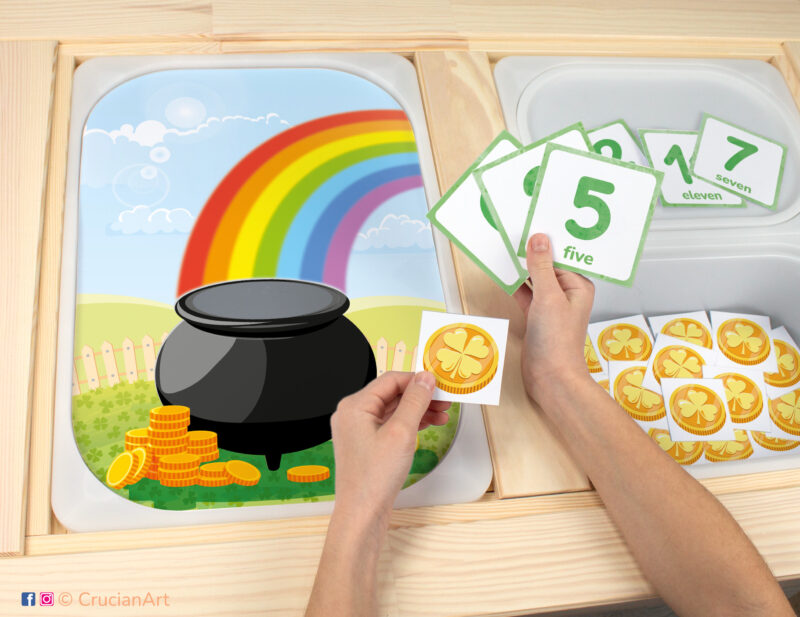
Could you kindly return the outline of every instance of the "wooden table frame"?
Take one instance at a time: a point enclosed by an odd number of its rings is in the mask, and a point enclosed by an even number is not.
[[[491,63],[508,54],[602,55],[758,58],[778,67],[800,106],[800,44],[782,39],[718,38],[647,39],[632,36],[605,39],[516,37],[504,41],[439,37],[409,41],[381,39],[316,41],[182,40],[135,42],[48,41],[0,43],[0,79],[18,87],[33,83],[39,95],[54,85],[50,108],[24,96],[10,100],[9,87],[0,90],[4,113],[25,120],[27,129],[0,133],[4,153],[12,150],[24,153],[22,170],[0,158],[0,183],[19,182],[0,201],[22,219],[27,236],[0,227],[5,252],[19,268],[3,272],[3,289],[17,301],[11,308],[26,319],[20,327],[33,329],[33,347],[0,329],[6,357],[16,354],[32,361],[0,384],[16,396],[3,403],[12,413],[0,416],[0,447],[17,439],[31,446],[3,461],[0,491],[0,553],[12,556],[0,561],[0,598],[16,598],[18,591],[31,588],[108,593],[169,593],[176,615],[228,614],[234,598],[238,613],[246,610],[284,615],[301,614],[312,582],[328,521],[322,517],[166,529],[66,534],[50,510],[50,472],[62,221],[71,80],[75,66],[89,57],[118,54],[221,53],[293,51],[386,50],[406,55],[418,69],[440,187],[446,188],[504,125],[491,75]],[[489,492],[476,503],[396,510],[380,566],[380,601],[386,615],[516,615],[645,600],[653,595],[597,496],[556,443],[548,456],[563,457],[564,474],[554,480],[553,494],[504,500]],[[779,579],[800,579],[800,469],[702,481],[741,523]],[[454,250],[464,303],[470,312],[513,315],[510,301],[487,287],[479,270]],[[536,411],[524,410],[531,419],[524,435],[547,430]],[[75,605],[58,614],[82,614]],[[496,465],[504,454],[492,451]]]

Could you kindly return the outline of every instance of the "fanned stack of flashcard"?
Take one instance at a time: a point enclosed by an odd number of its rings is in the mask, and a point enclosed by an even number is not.
[[[430,221],[510,295],[527,279],[525,260],[527,242],[532,234],[542,232],[550,237],[556,266],[625,286],[632,285],[655,205],[660,200],[663,207],[743,207],[747,201],[776,210],[786,153],[786,146],[704,113],[699,130],[639,129],[641,143],[622,119],[586,131],[580,121],[524,147],[508,133],[502,131],[429,212]]]
[[[785,328],[772,329],[770,317],[716,311],[695,312],[649,317],[649,327],[644,315],[635,315],[589,325],[584,352],[588,370],[620,405],[674,460],[683,465],[726,462],[785,454],[800,447],[800,350]]]

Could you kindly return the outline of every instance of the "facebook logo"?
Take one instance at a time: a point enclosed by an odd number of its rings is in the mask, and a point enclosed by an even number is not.
[[[22,592],[21,597],[21,606],[36,606],[36,594],[33,592]]]

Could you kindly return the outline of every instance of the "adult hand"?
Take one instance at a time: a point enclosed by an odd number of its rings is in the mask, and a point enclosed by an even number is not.
[[[416,373],[386,372],[358,392],[343,399],[331,419],[336,469],[336,508],[376,516],[386,525],[393,503],[409,472],[414,456],[417,432],[431,425],[447,424],[450,402],[431,401],[435,380],[433,374],[426,372]]]
[[[587,327],[594,297],[594,286],[589,280],[577,273],[554,269],[551,245],[547,235],[539,233],[529,239],[527,247],[527,265],[533,289],[523,286],[513,295],[526,315],[526,330],[522,356],[523,379],[529,396],[535,400],[552,385],[576,377],[589,376],[583,354]]]

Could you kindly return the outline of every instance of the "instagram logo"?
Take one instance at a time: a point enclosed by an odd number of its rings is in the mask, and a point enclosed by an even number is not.
[[[54,606],[54,592],[40,592],[40,606]]]

